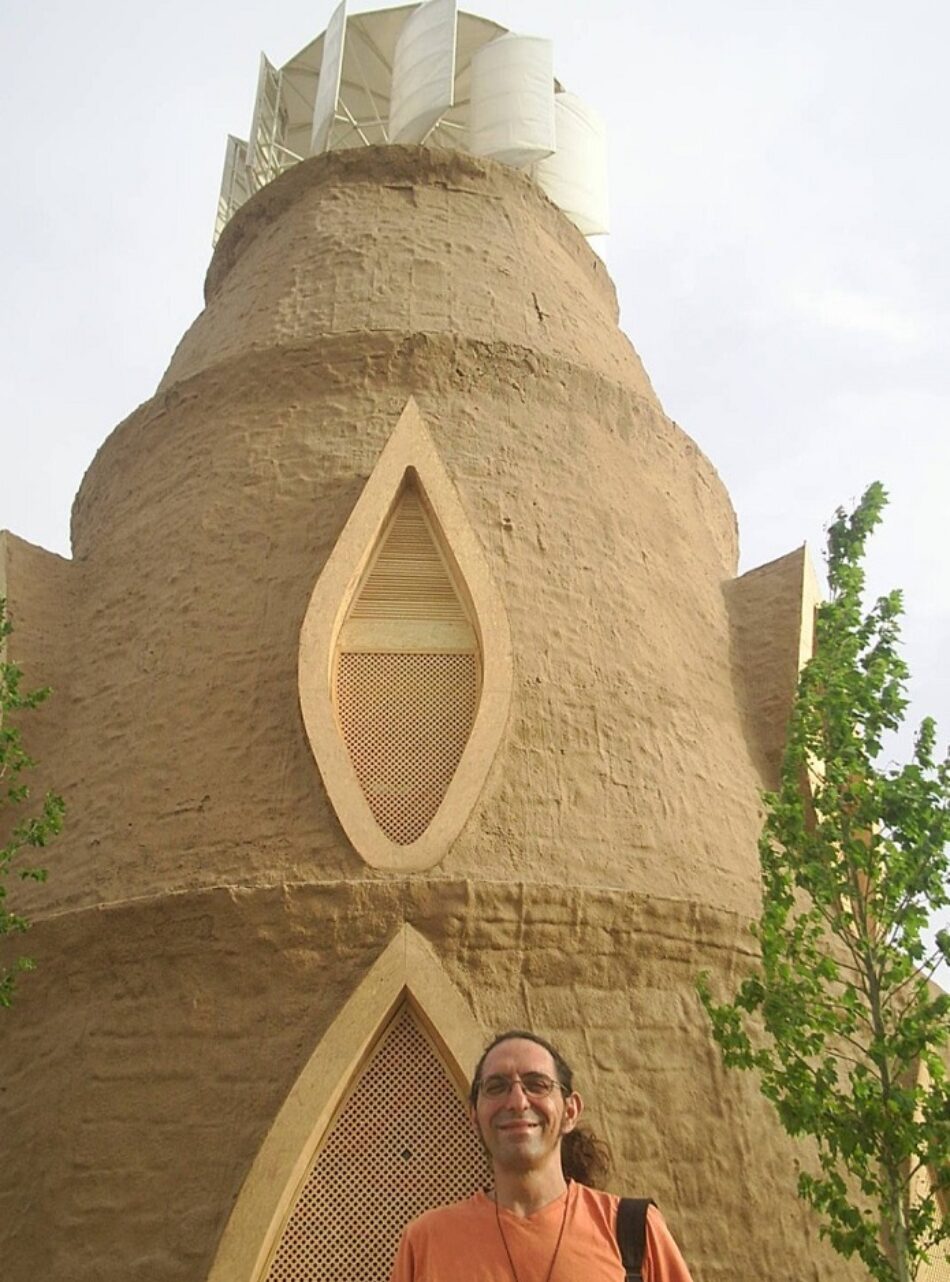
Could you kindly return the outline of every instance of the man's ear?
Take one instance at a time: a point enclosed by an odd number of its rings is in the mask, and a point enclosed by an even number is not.
[[[561,1127],[561,1133],[565,1134],[575,1129],[584,1107],[582,1098],[577,1092],[573,1092],[565,1097],[565,1107]]]

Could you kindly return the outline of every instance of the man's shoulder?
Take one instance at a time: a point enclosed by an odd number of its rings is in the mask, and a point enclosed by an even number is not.
[[[616,1223],[617,1211],[620,1199],[618,1195],[577,1183],[575,1187],[578,1210],[594,1219],[602,1220],[612,1226]]]
[[[615,1215],[621,1200],[632,1201],[643,1201],[647,1203],[647,1220],[662,1220],[662,1216],[652,1198],[643,1198],[612,1193],[582,1185],[577,1185],[577,1197],[588,1206],[611,1210]]]
[[[617,1234],[618,1214],[620,1204],[623,1199],[620,1195],[595,1189],[582,1185],[577,1185],[577,1209],[579,1214],[591,1221],[599,1224],[603,1230],[613,1234]],[[662,1214],[652,1199],[642,1199],[648,1203],[645,1209],[646,1234],[648,1241],[658,1235],[667,1236],[669,1232]]]
[[[611,1206],[616,1207],[620,1200],[620,1195],[578,1183],[575,1186],[577,1196],[592,1205]]]

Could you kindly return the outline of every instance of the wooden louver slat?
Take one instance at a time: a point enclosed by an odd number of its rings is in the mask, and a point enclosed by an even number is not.
[[[418,494],[407,487],[398,504],[378,554],[350,612],[350,619],[398,619],[419,618],[465,622],[466,616],[458,593],[436,544]]]

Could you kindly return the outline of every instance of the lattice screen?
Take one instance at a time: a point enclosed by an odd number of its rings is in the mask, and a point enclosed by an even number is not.
[[[936,1200],[936,1208],[939,1214],[946,1215],[950,1212],[950,1189],[945,1188],[941,1190],[932,1167],[917,1170],[912,1182],[912,1197],[921,1199],[933,1193]],[[931,1260],[930,1264],[921,1266],[918,1271],[915,1282],[950,1282],[950,1242],[945,1242],[939,1247],[932,1248],[930,1252]],[[926,1088],[931,1083],[929,1074],[922,1066],[918,1071],[918,1082]]]
[[[938,1259],[938,1252],[935,1250],[931,1252],[932,1261],[929,1266],[922,1266],[917,1275],[917,1282],[950,1282],[950,1258]]]
[[[365,797],[378,824],[395,843],[406,846],[421,836],[435,815],[454,774],[471,731],[476,701],[476,668],[474,654],[340,654],[337,684],[337,707],[343,736]]]
[[[443,799],[460,760],[474,721],[479,689],[479,657],[476,636],[435,531],[417,491],[409,484],[403,491],[341,630],[334,680],[334,696],[341,732],[367,803],[380,828],[398,845],[410,845],[426,830]]]
[[[466,1109],[427,1036],[422,1031],[405,1006],[386,1031],[323,1144],[287,1222],[266,1276],[266,1282],[387,1282],[400,1233],[407,1222],[425,1210],[469,1195],[489,1182],[489,1166],[467,1120]]]
[[[932,1249],[930,1253],[931,1257],[931,1263],[920,1268],[918,1272],[916,1282],[950,1282],[950,1245],[944,1243],[941,1247]]]

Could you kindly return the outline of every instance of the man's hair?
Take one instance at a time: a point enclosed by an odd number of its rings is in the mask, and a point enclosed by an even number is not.
[[[612,1160],[609,1146],[585,1127],[576,1127],[562,1137],[561,1152],[562,1171],[565,1177],[594,1188],[602,1188],[609,1174]],[[489,1053],[499,1045],[510,1040],[527,1040],[542,1047],[552,1058],[557,1079],[566,1094],[573,1092],[573,1071],[564,1056],[546,1039],[528,1030],[512,1029],[499,1034],[486,1046],[479,1059],[473,1075],[469,1098],[472,1106],[476,1107],[484,1064]]]

